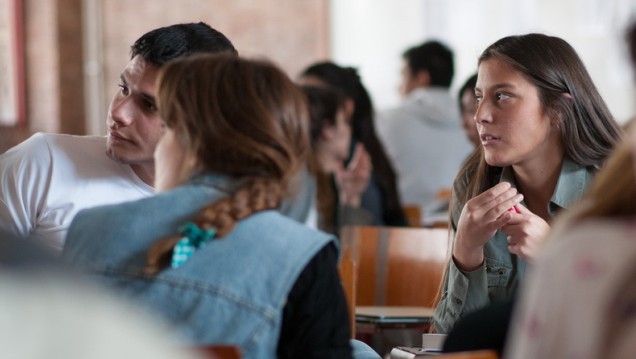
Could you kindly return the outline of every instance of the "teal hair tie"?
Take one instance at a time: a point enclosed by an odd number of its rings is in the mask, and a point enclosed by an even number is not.
[[[182,237],[176,244],[173,250],[171,265],[172,268],[178,268],[189,259],[196,250],[201,248],[206,243],[212,240],[216,233],[216,228],[211,228],[207,230],[203,230],[198,226],[192,222],[187,222],[179,228],[179,233]]]

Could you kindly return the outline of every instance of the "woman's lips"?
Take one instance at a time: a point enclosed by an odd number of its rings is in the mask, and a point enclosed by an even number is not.
[[[499,141],[499,138],[489,134],[483,134],[479,136],[481,137],[480,138],[482,145],[486,146],[489,145],[494,144],[494,143]]]

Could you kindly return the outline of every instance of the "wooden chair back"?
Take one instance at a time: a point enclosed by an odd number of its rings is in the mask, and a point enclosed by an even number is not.
[[[206,346],[202,346],[195,348],[202,354],[207,358],[214,359],[242,359],[241,349],[237,346],[231,345],[208,345]]]
[[[422,227],[422,222],[421,217],[422,215],[420,207],[416,205],[403,205],[402,208],[407,222],[410,227]]]
[[[342,258],[339,263],[339,272],[342,284],[347,301],[347,305],[349,316],[349,320],[351,333],[351,337],[355,338],[356,331],[355,310],[356,297],[357,275],[355,263],[351,258]]]
[[[442,228],[375,227],[371,226],[349,226],[343,230],[341,242],[344,258],[351,258],[357,267],[356,306],[409,306],[432,307],[438,292],[449,255],[450,241],[448,229]]]

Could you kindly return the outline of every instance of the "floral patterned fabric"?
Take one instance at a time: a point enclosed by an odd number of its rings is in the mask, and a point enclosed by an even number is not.
[[[544,251],[531,270],[522,289],[512,323],[505,358],[634,358],[636,354],[636,219],[620,221],[595,220],[556,230],[550,237]]]

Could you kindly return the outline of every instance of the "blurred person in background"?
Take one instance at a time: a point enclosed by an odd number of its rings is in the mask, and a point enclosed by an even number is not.
[[[475,121],[474,119],[477,108],[477,102],[475,98],[475,87],[477,80],[477,74],[474,74],[466,80],[458,92],[458,99],[460,112],[462,119],[462,126],[466,133],[468,140],[472,143],[475,148],[481,145],[481,142]]]
[[[317,185],[317,208],[319,216],[319,228],[331,233],[338,234],[343,225],[359,225],[372,223],[373,215],[361,206],[361,198],[368,185],[371,174],[371,161],[367,153],[361,150],[354,151],[354,158],[344,167],[350,153],[351,133],[350,120],[346,113],[345,104],[345,98],[338,92],[328,87],[302,86],[303,91],[308,99],[312,153],[310,163]],[[331,181],[333,175],[336,181]]]
[[[440,42],[432,40],[406,50],[403,55],[402,77],[400,90],[403,100],[397,107],[379,113],[377,122],[378,132],[388,155],[397,173],[399,193],[404,205],[414,206],[420,209],[423,223],[434,222],[436,217],[447,218],[448,195],[454,179],[463,162],[473,149],[461,127],[461,119],[456,102],[449,89],[454,75],[454,59],[452,50]]]
[[[356,152],[367,152],[370,157],[372,166],[371,178],[368,185],[361,198],[361,207],[373,214],[373,225],[402,226],[407,225],[397,188],[397,178],[392,165],[376,133],[375,127],[373,103],[356,69],[349,67],[343,67],[331,62],[319,62],[308,66],[301,74],[299,80],[300,85],[321,86],[328,86],[342,93],[345,98],[345,109],[352,131],[350,158],[357,158],[364,155]]]

